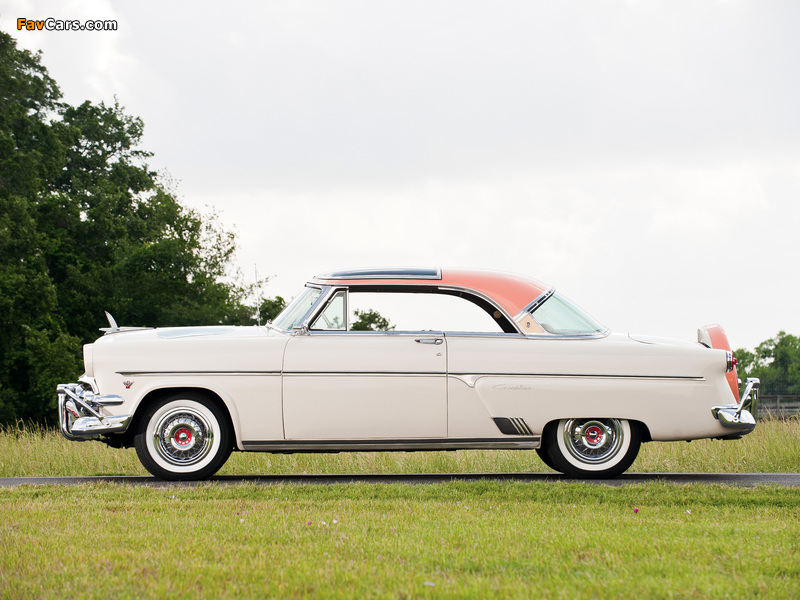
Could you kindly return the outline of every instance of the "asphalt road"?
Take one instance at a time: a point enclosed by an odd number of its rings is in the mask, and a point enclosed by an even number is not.
[[[800,473],[636,473],[624,474],[615,479],[577,480],[556,474],[532,473],[473,473],[469,474],[376,474],[232,476],[218,476],[207,480],[218,485],[232,485],[246,483],[269,485],[288,483],[318,485],[361,482],[368,483],[390,483],[429,484],[456,481],[580,482],[610,486],[616,486],[654,482],[664,482],[676,484],[721,484],[744,487],[751,487],[759,485],[777,485],[793,487],[800,487]],[[160,487],[176,486],[187,487],[202,485],[207,482],[169,482],[146,476],[94,476],[90,477],[18,477],[0,478],[0,487],[14,487],[22,485],[72,485],[103,482],[137,486]]]

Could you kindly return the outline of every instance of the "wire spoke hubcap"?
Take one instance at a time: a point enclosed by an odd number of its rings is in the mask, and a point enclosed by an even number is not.
[[[174,465],[185,466],[194,464],[200,461],[208,454],[212,447],[214,434],[213,429],[202,415],[192,409],[178,408],[163,415],[155,425],[153,433],[155,449],[161,458]]]
[[[572,456],[582,462],[592,464],[603,463],[613,458],[621,449],[624,439],[624,432],[620,422],[615,419],[569,419],[564,426],[564,441],[567,449]]]

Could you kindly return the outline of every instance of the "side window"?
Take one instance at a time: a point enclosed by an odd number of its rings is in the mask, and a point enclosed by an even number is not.
[[[345,330],[347,326],[346,315],[347,317],[346,294],[344,291],[338,291],[331,299],[323,310],[311,325],[310,329],[315,330]]]
[[[349,296],[348,316],[351,330],[394,331],[431,331],[485,333],[503,333],[503,328],[499,323],[499,319],[506,319],[500,314],[490,314],[484,309],[467,299],[453,295],[441,293],[381,292],[362,292],[351,290]]]

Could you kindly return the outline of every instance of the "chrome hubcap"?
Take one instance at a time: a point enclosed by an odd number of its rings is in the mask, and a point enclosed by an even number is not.
[[[185,466],[194,464],[206,457],[212,447],[213,441],[213,429],[203,415],[194,410],[183,408],[178,408],[163,415],[156,424],[153,431],[155,449],[161,458],[174,465]]]
[[[619,452],[624,440],[624,433],[620,422],[615,419],[570,419],[564,425],[564,442],[570,454],[579,461],[591,464],[603,463],[611,459]]]

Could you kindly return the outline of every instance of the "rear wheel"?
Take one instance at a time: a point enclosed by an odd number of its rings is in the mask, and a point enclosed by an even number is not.
[[[205,395],[195,392],[183,392],[161,400],[149,408],[143,416],[134,441],[138,457],[145,468],[156,477],[168,480],[190,480],[207,478],[220,469],[230,455],[232,448],[232,435],[225,415],[220,408]]]
[[[641,443],[641,437],[638,427],[626,420],[618,419],[576,418],[559,420],[555,427],[548,427],[543,437],[544,451],[552,463],[547,465],[568,475],[583,478],[596,478],[615,477],[628,469],[637,456]]]

